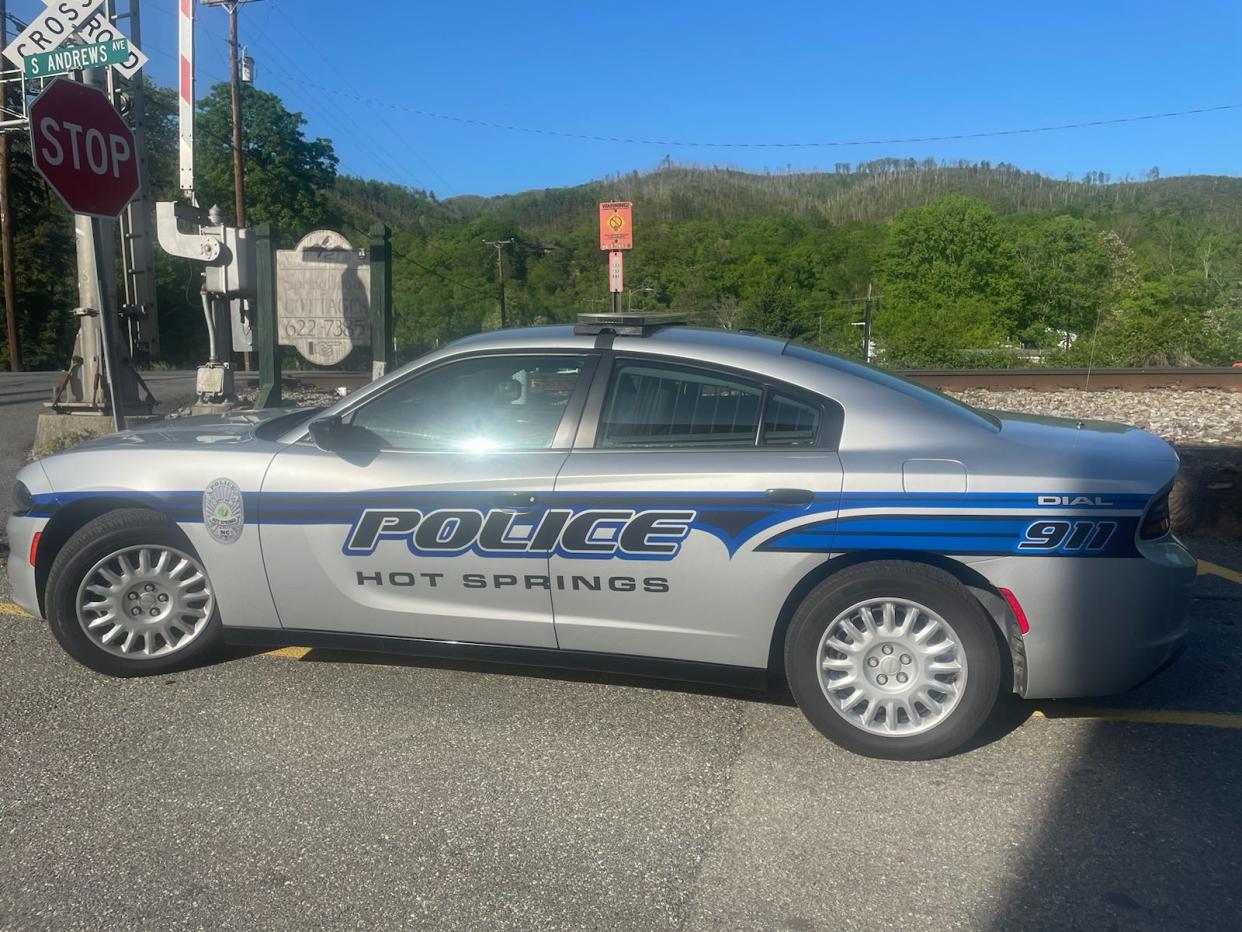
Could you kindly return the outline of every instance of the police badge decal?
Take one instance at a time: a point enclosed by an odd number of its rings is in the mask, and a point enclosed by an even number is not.
[[[226,478],[218,478],[210,483],[206,488],[203,495],[203,518],[207,531],[214,539],[223,544],[231,544],[240,539],[244,525],[244,509],[242,492],[235,482]]]

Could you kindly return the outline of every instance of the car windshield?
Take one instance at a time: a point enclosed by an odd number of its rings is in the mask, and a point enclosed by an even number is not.
[[[826,366],[934,405],[968,413],[995,431],[1001,428],[1001,421],[990,413],[976,408],[952,396],[892,373],[795,343],[790,341],[782,352],[790,357]]]

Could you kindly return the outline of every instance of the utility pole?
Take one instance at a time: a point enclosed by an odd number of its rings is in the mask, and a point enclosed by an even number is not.
[[[242,131],[240,89],[241,82],[239,44],[238,12],[240,4],[249,0],[202,0],[207,5],[220,5],[225,7],[229,20],[229,60],[232,138],[231,143],[234,179],[235,209],[235,225],[239,228],[246,227],[245,206],[244,160],[242,144]],[[243,369],[248,372],[251,368],[250,352],[243,352]],[[229,353],[224,350],[225,359]]]
[[[11,371],[20,372],[22,368],[19,336],[17,327],[13,257],[13,240],[11,206],[9,191],[8,133],[0,128],[0,262],[3,266],[3,295],[5,304],[7,341]],[[9,103],[8,77],[0,74],[0,116],[7,120],[7,110]],[[6,0],[0,0],[0,49],[8,45]],[[0,72],[10,67],[7,62],[0,61]]]
[[[863,349],[862,356],[864,364],[869,362],[872,324],[872,284],[869,282],[865,304],[863,330]]]
[[[513,238],[495,241],[483,240],[485,244],[495,247],[497,259],[497,270],[499,294],[500,324],[501,329],[507,329],[507,317],[504,270],[502,247],[514,243]]]

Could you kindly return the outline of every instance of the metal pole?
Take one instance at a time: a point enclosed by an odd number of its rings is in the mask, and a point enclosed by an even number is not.
[[[99,284],[99,307],[95,309],[98,315],[103,358],[110,405],[116,430],[121,432],[126,427],[122,395],[117,372],[117,358],[113,330],[115,322],[111,307],[111,296],[106,285],[108,278],[103,253],[102,220],[92,217],[90,223],[94,264],[94,273]]]
[[[869,282],[865,305],[863,333],[863,349],[862,356],[864,363],[869,362],[872,322],[872,284]]]
[[[22,368],[20,343],[16,314],[15,283],[13,263],[13,238],[11,208],[11,201],[9,193],[9,168],[7,134],[0,129],[0,262],[3,266],[3,295],[5,304],[7,339],[11,372],[19,372]],[[6,0],[0,0],[0,48],[8,45]],[[9,97],[8,90],[8,81],[6,77],[0,81],[0,109],[7,107]],[[0,61],[0,71],[9,68],[8,62]]]

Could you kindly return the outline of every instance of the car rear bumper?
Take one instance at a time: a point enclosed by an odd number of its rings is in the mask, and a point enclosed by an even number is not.
[[[38,595],[35,568],[30,561],[31,544],[35,534],[41,531],[47,523],[47,519],[10,516],[6,528],[10,551],[7,563],[7,571],[14,602],[35,616],[42,617]]]
[[[1189,626],[1186,616],[1197,563],[1180,543],[1171,538],[1155,544],[1141,544],[1141,558],[1024,557],[1004,559],[976,566],[994,585],[1012,590],[1025,612],[1031,629],[1022,637],[1026,666],[1024,698],[1067,698],[1114,694],[1131,689],[1173,662],[1183,649]]]

